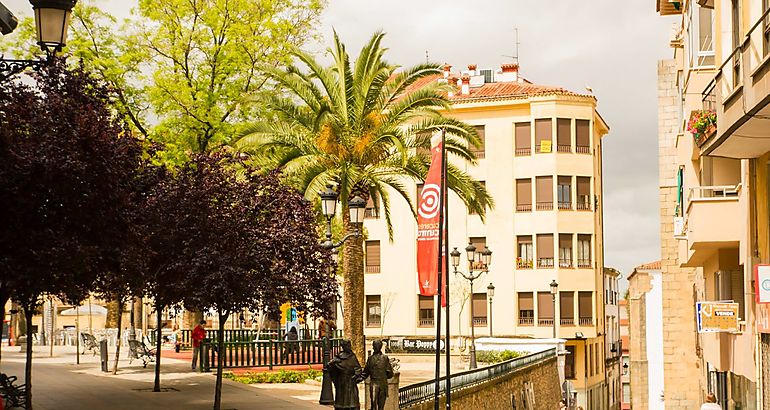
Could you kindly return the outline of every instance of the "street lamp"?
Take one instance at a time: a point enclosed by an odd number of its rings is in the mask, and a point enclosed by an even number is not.
[[[495,288],[491,281],[487,287],[487,295],[489,303],[489,336],[491,337],[493,336],[492,321],[492,299],[494,295],[494,290]]]
[[[554,279],[550,284],[550,289],[552,297],[553,307],[553,337],[555,340],[557,336],[556,323],[556,297],[558,289],[558,284]]]
[[[364,218],[366,202],[362,197],[356,196],[348,202],[349,219],[351,224],[355,227],[355,232],[347,234],[339,241],[335,243],[332,239],[332,229],[331,222],[336,213],[337,204],[339,197],[338,193],[334,191],[332,185],[327,185],[326,189],[320,192],[322,214],[323,214],[327,221],[326,240],[320,245],[328,251],[333,262],[337,264],[337,253],[336,249],[343,245],[349,238],[361,236],[361,228]],[[324,320],[326,329],[323,344],[323,374],[321,395],[319,400],[319,404],[324,405],[334,404],[331,379],[329,375],[328,364],[330,357],[329,335],[330,331],[328,320]]]
[[[460,262],[460,253],[455,246],[450,255],[454,269],[455,275],[459,274],[464,278],[469,281],[470,285],[471,301],[470,311],[471,319],[471,336],[470,361],[469,368],[473,369],[477,368],[475,346],[475,332],[473,320],[474,316],[473,301],[473,281],[477,279],[484,273],[488,272],[491,261],[492,252],[486,246],[481,252],[477,252],[475,247],[471,242],[465,249],[467,258],[469,263],[469,271],[467,275],[457,270]]]
[[[623,374],[624,376],[628,375],[628,371],[629,367],[628,363],[624,363],[623,366]]]
[[[51,63],[56,54],[61,51],[66,44],[68,27],[70,23],[72,10],[78,0],[29,0],[34,9],[37,43],[46,54],[46,59],[26,60],[0,59],[0,79],[5,79],[28,68],[33,68],[37,70],[43,66]],[[6,27],[10,30],[5,30],[4,34],[10,33],[15,27]]]

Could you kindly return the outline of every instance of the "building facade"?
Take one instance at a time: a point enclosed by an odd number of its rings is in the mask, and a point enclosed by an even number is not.
[[[622,399],[622,388],[621,384],[622,372],[622,363],[621,359],[622,351],[622,346],[620,330],[620,324],[619,289],[618,284],[621,274],[618,270],[611,268],[604,268],[605,330],[605,378],[607,386],[608,398],[608,408],[614,410],[620,410]]]
[[[638,266],[628,277],[629,285],[627,304],[629,320],[629,344],[628,348],[630,385],[631,393],[631,408],[638,409],[663,410],[663,377],[664,372],[663,363],[663,333],[662,318],[663,312],[661,262],[657,261]]]
[[[456,194],[449,194],[449,244],[462,252],[469,243],[481,251],[486,245],[493,253],[490,271],[474,282],[473,292],[461,275],[450,274],[450,320],[453,348],[466,349],[472,325],[477,337],[490,336],[551,338],[556,327],[557,336],[567,340],[567,378],[578,393],[578,402],[586,408],[601,409],[608,405],[604,365],[607,351],[604,338],[604,277],[603,273],[601,139],[608,131],[608,126],[596,111],[596,97],[571,92],[561,88],[535,85],[521,77],[516,64],[507,64],[496,70],[478,70],[474,64],[457,74],[447,66],[443,75],[425,81],[444,81],[456,86],[456,92],[449,94],[453,109],[447,114],[475,126],[484,144],[475,151],[479,159],[475,166],[450,160],[484,183],[496,203],[484,220],[468,211]],[[396,344],[400,338],[435,338],[435,300],[418,295],[416,277],[416,222],[407,202],[393,200],[390,204],[394,233],[391,242],[377,203],[370,203],[367,211],[365,332],[367,337],[386,337]],[[405,185],[415,199],[420,195],[421,185],[406,180]],[[549,285],[554,279],[558,284],[558,293],[553,298]],[[494,284],[494,297],[487,297],[489,284]],[[458,267],[467,273],[467,262]]]
[[[627,298],[623,298],[619,300],[619,309],[621,344],[621,380],[622,386],[621,409],[626,410],[631,409],[631,379],[629,349],[629,325],[628,302]]]
[[[659,14],[676,16],[671,42],[674,58],[658,63],[659,93],[661,220],[665,405],[667,409],[692,408],[700,404],[706,392],[714,392],[723,408],[770,408],[769,395],[762,358],[770,356],[761,318],[766,306],[755,302],[754,267],[770,261],[768,230],[767,172],[770,147],[770,137],[763,111],[770,100],[770,86],[767,65],[769,53],[768,2],[761,0],[708,0],[676,2],[657,0]],[[735,303],[737,320],[730,330],[697,333],[696,304],[716,301]]]

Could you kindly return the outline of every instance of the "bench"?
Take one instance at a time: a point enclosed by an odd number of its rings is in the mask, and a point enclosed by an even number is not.
[[[84,348],[81,354],[84,354],[88,350],[92,351],[93,355],[95,356],[99,347],[99,343],[93,335],[86,333],[81,333],[81,338]]]
[[[4,408],[8,409],[16,407],[21,408],[26,406],[26,385],[19,386],[14,384],[18,378],[14,376],[7,376],[6,374],[0,373],[0,397],[2,397]]]
[[[131,364],[134,359],[142,360],[144,368],[146,368],[148,362],[154,362],[156,353],[155,349],[149,349],[143,342],[136,340],[129,340],[129,364]]]

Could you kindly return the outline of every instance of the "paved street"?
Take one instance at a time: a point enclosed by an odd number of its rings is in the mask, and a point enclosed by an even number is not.
[[[213,401],[215,377],[211,374],[190,373],[188,362],[163,357],[162,367],[162,387],[169,389],[160,393],[152,393],[154,367],[150,364],[145,370],[137,360],[130,366],[127,360],[121,360],[119,375],[100,373],[98,359],[90,354],[83,355],[80,366],[75,364],[74,349],[57,347],[53,358],[49,358],[47,348],[35,346],[33,372],[33,393],[35,410],[67,410],[98,409],[127,410],[210,409]],[[302,384],[251,386],[223,380],[223,409],[289,409],[324,408],[316,403],[321,387]],[[24,355],[15,348],[4,347],[0,369],[3,373],[19,376],[19,382],[23,381],[24,365]]]

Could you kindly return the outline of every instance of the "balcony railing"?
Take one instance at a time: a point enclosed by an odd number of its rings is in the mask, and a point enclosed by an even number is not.
[[[474,317],[472,321],[474,327],[482,327],[487,326],[487,318],[485,317]]]
[[[565,202],[559,201],[558,204],[558,209],[563,210],[571,210],[572,208],[572,203],[570,202]]]
[[[366,322],[366,326],[369,327],[380,327],[381,325],[381,318],[377,317],[372,317],[374,318],[367,318]]]
[[[533,267],[533,262],[532,260],[524,259],[519,259],[521,258],[517,259],[517,268],[520,269],[532,269]]]
[[[559,262],[559,267],[562,268],[572,268],[572,259],[561,259],[560,257]]]
[[[515,155],[518,156],[530,156],[531,154],[531,148],[529,147],[525,147],[527,148],[516,148],[515,151]]]
[[[551,258],[538,258],[538,267],[541,268],[553,268],[554,266],[554,258],[550,257]]]
[[[532,204],[517,204],[516,209],[517,212],[531,212],[532,210]]]
[[[557,146],[557,151],[559,152],[566,153],[570,153],[571,151],[571,145],[567,145],[559,144]]]
[[[538,321],[538,325],[541,326],[553,326],[554,322],[554,319],[552,318],[539,318]]]
[[[547,210],[553,210],[553,201],[538,201],[536,204],[536,208],[538,211]]]
[[[552,144],[551,146],[549,146],[550,151],[543,151],[543,145],[542,143],[536,145],[536,153],[549,153],[553,152]],[[546,141],[551,142],[550,140],[543,140],[544,143]]]
[[[589,326],[593,325],[593,318],[591,317],[580,317],[578,323],[581,326]]]
[[[482,150],[472,150],[471,152],[475,155],[477,159],[484,159],[485,157],[485,150],[481,149]]]
[[[576,152],[579,153],[586,154],[590,154],[591,152],[590,146],[576,146]]]
[[[592,267],[592,263],[590,259],[578,259],[577,266],[579,268],[590,268]]]
[[[519,325],[522,326],[533,326],[534,324],[534,318],[532,317],[519,317]]]
[[[591,207],[590,202],[578,202],[576,205],[576,209],[579,210],[591,210]]]
[[[418,322],[418,326],[421,327],[433,327],[435,322],[433,318],[420,318]]]
[[[560,318],[560,325],[565,326],[574,326],[575,322],[574,323],[574,318]]]
[[[376,208],[367,208],[366,207],[364,216],[368,219],[376,219],[380,217],[379,214],[379,210]]]
[[[733,185],[713,186],[703,186],[690,188],[688,197],[688,201],[703,199],[716,199],[733,198],[738,197],[742,184]]]
[[[381,269],[380,265],[367,265],[365,268],[366,273],[379,273],[381,272],[380,268]]]

